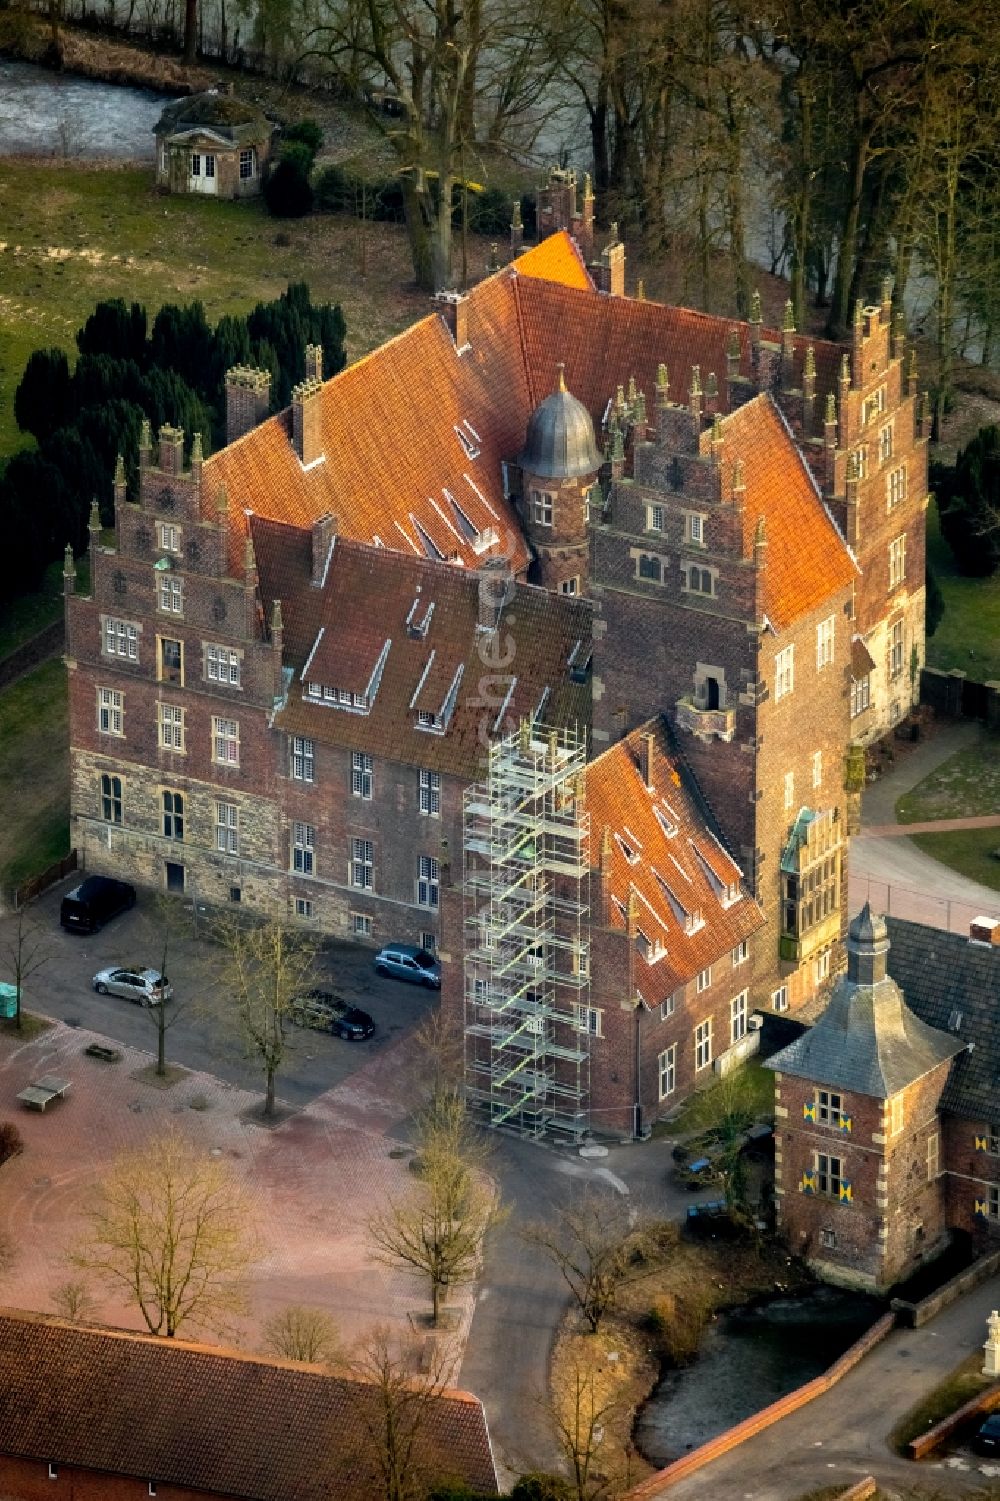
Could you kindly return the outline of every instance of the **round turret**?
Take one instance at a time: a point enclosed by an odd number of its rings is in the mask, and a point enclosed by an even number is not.
[[[559,387],[536,408],[529,421],[525,447],[518,461],[522,471],[538,479],[558,481],[596,475],[601,466],[602,460],[596,441],[593,421],[585,406],[568,391],[560,367]]]

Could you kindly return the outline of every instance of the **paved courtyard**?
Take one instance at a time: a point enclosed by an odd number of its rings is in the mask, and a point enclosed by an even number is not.
[[[250,1309],[234,1341],[249,1350],[262,1348],[262,1323],[285,1304],[299,1303],[328,1311],[349,1343],[380,1323],[402,1331],[428,1308],[427,1289],[419,1279],[372,1264],[366,1243],[365,1220],[387,1197],[405,1195],[414,1183],[392,1126],[408,1113],[405,1039],[391,1044],[371,1057],[349,1077],[271,1130],[247,1120],[247,1112],[259,1108],[261,1097],[202,1072],[188,1070],[169,1088],[157,1088],[139,1075],[152,1061],[150,1054],[128,1046],[120,1062],[110,1064],[87,1057],[83,1051],[97,1034],[58,1022],[27,1044],[11,1036],[0,1037],[0,1119],[14,1119],[25,1138],[25,1152],[1,1168],[0,1222],[17,1251],[0,1285],[0,1301],[13,1306],[53,1312],[52,1293],[75,1274],[66,1263],[67,1251],[80,1236],[95,1186],[115,1154],[153,1139],[172,1124],[207,1152],[227,1159],[254,1205],[262,1256],[250,1270]],[[31,1080],[48,1072],[71,1079],[70,1093],[41,1114],[22,1108],[15,1096]],[[96,1317],[113,1324],[140,1328],[139,1314],[114,1295],[96,1289]],[[456,1289],[450,1301],[464,1312],[454,1351],[458,1359],[471,1315],[471,1291]]]

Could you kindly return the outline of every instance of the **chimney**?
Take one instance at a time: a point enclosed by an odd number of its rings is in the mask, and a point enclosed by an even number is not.
[[[515,578],[505,557],[495,557],[486,561],[478,573],[478,628],[482,631],[494,631],[498,624],[503,607],[512,599],[515,591]]]
[[[786,391],[791,389],[793,379],[795,326],[794,319],[794,307],[790,298],[785,305],[782,330],[781,351],[781,388]]]
[[[226,414],[226,443],[232,443],[261,422],[268,414],[270,403],[270,387],[271,377],[268,372],[250,367],[236,366],[227,371],[225,379]]]
[[[639,735],[638,746],[638,767],[645,788],[650,792],[654,790],[652,778],[652,772],[654,736],[651,732],[645,732]]]
[[[306,344],[305,349],[305,379],[309,381],[323,382],[322,364],[322,347],[317,344]]]
[[[218,530],[217,568],[219,577],[225,577],[228,569],[228,547],[229,533],[228,498],[225,486],[220,486],[216,498],[216,519]]]
[[[846,512],[845,539],[852,548],[857,545],[859,534],[859,512],[858,497],[859,479],[857,454],[851,453],[848,458],[845,486]]]
[[[811,344],[807,349],[804,362],[802,387],[803,391],[803,432],[806,437],[811,436],[814,422],[815,402],[816,369],[814,348]]]
[[[337,517],[328,513],[313,522],[311,532],[311,551],[312,555],[311,574],[311,586],[319,588],[324,584],[332,547],[337,534]]]
[[[245,542],[244,567],[244,591],[245,629],[249,639],[258,639],[258,616],[257,595],[259,584],[259,577],[252,537],[248,531]]]
[[[992,918],[988,916],[979,916],[971,921],[969,933],[970,941],[993,946],[1000,946],[1000,918]]]
[[[138,449],[140,470],[148,469],[151,458],[151,428],[148,418],[142,418]]]
[[[273,670],[273,697],[277,702],[283,695],[283,627],[281,603],[280,598],[273,601],[270,626]]]
[[[158,444],[158,466],[163,473],[178,476],[183,473],[183,457],[184,433],[182,429],[164,425],[160,428]]]
[[[512,258],[516,258],[522,252],[524,241],[524,229],[521,212],[520,199],[515,199],[513,206],[512,217],[510,227],[510,250]]]
[[[700,431],[700,427],[702,411],[702,390],[700,378],[700,368],[697,364],[691,368],[691,383],[689,391],[689,407],[694,423],[696,433]]]
[[[123,510],[126,500],[126,477],[123,456],[119,453],[116,459],[113,490],[114,496],[115,522],[116,529],[120,527]]]
[[[824,475],[824,492],[828,495],[835,494],[836,473],[837,430],[838,426],[836,404],[836,400],[833,394],[829,393],[826,399],[824,422],[824,448],[825,452]]]
[[[292,440],[295,451],[302,465],[307,468],[323,459],[321,420],[321,382],[305,380],[292,390]]]
[[[749,319],[750,331],[751,357],[755,359],[760,346],[762,326],[763,321],[761,300],[759,292],[755,290],[752,295]]]
[[[468,296],[456,291],[444,291],[437,294],[434,299],[451,333],[457,351],[461,352],[469,347],[468,326]]]
[[[611,225],[609,242],[601,253],[600,260],[590,268],[599,291],[607,295],[621,297],[625,296],[625,247],[619,238],[617,221]]]

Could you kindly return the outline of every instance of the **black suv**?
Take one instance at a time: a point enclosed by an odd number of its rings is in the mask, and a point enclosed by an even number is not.
[[[369,1014],[329,992],[319,989],[313,989],[292,1000],[289,1012],[291,1021],[296,1025],[329,1032],[346,1040],[366,1040],[375,1033],[375,1023]]]

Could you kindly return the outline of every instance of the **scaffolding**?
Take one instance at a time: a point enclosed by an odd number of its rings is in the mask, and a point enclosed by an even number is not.
[[[466,1096],[493,1127],[509,1127],[524,1135],[567,1134],[578,1140],[589,1128],[590,1051],[589,906],[589,820],[582,804],[586,733],[574,727],[557,730],[523,722],[519,730],[490,746],[487,780],[466,790],[464,809],[464,952]]]

